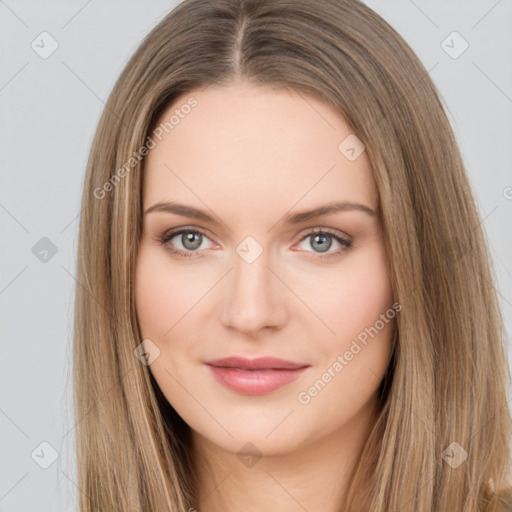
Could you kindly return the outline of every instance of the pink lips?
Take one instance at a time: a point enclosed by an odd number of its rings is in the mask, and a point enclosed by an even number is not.
[[[249,359],[238,357],[230,357],[205,362],[209,367],[217,381],[233,391],[248,395],[261,395],[273,391],[298,378],[303,371],[311,365],[296,363],[276,358],[266,357],[253,359]]]

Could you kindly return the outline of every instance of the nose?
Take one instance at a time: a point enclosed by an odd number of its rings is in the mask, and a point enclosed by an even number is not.
[[[236,330],[245,334],[254,335],[265,328],[281,328],[287,319],[286,287],[276,275],[278,273],[270,260],[268,251],[263,250],[259,257],[251,262],[247,261],[236,252],[233,256],[233,269],[227,276],[222,292],[223,297],[221,319],[223,324],[228,328]]]

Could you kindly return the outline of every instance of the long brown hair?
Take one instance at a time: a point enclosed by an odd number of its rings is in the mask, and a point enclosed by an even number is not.
[[[401,36],[383,18],[357,0],[185,0],[164,18],[144,40],[123,71],[109,97],[94,138],[85,177],[78,252],[74,334],[74,390],[80,511],[184,511],[197,507],[197,484],[189,449],[189,428],[161,394],[148,368],[133,354],[141,340],[134,303],[134,271],[142,227],[141,196],[144,157],[154,142],[155,122],[166,108],[179,97],[186,98],[196,88],[224,85],[236,80],[292,90],[321,99],[342,116],[365,146],[377,186],[393,295],[403,308],[397,316],[398,333],[391,362],[382,386],[380,412],[339,510],[383,512],[390,510],[500,512],[512,509],[512,492],[507,476],[510,464],[509,434],[512,426],[505,392],[510,380],[503,344],[504,330],[485,239],[457,144],[437,91],[425,68]]]

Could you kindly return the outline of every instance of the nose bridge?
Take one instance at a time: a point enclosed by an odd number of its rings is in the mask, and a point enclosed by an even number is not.
[[[284,321],[285,307],[282,286],[267,266],[272,268],[271,251],[267,250],[252,237],[248,237],[239,244],[233,257],[233,269],[228,278],[227,289],[224,298],[223,320],[224,324],[242,331],[254,331],[265,327],[278,326]]]

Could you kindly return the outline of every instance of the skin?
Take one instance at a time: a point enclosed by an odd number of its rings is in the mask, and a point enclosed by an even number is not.
[[[196,89],[176,100],[160,118],[164,121],[193,95],[199,104],[149,152],[144,173],[143,211],[160,201],[174,201],[203,209],[215,217],[216,224],[157,210],[144,215],[143,234],[136,266],[136,309],[143,339],[150,339],[161,352],[149,367],[164,395],[192,430],[193,450],[199,474],[199,497],[196,510],[212,512],[232,510],[333,511],[342,498],[345,485],[376,419],[377,390],[390,360],[395,320],[390,321],[340,370],[308,404],[298,402],[298,393],[307,391],[350,347],[353,340],[392,306],[393,300],[378,210],[379,197],[366,153],[350,162],[337,147],[352,131],[342,117],[322,102],[304,94],[237,82],[225,87]],[[263,396],[249,396],[234,392],[217,383],[205,361],[234,355],[249,357],[271,356],[311,365],[297,380]],[[340,211],[290,226],[278,223],[284,215],[310,209],[335,201],[351,201],[366,205],[377,213],[373,216],[357,210]],[[327,237],[327,253],[339,255],[321,260],[322,250],[314,235],[304,238],[314,228],[328,229],[354,243],[348,252],[333,238]],[[179,234],[163,245],[158,241],[167,231],[182,227],[205,232],[199,250]],[[254,238],[264,251],[250,264],[235,251],[248,235]],[[250,441],[261,456],[253,466],[236,455]],[[169,252],[169,246],[194,255],[181,259]]]

